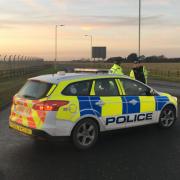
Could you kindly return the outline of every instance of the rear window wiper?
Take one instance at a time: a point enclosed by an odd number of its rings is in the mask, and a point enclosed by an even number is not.
[[[36,97],[28,95],[23,95],[24,98],[35,99],[36,99]]]

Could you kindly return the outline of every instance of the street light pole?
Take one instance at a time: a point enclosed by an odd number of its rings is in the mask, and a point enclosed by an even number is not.
[[[56,63],[57,59],[57,24],[55,27],[55,58],[54,67],[56,71],[56,65],[57,61]]]
[[[141,53],[141,0],[139,0],[139,44],[138,55],[140,59]]]
[[[57,68],[57,33],[58,27],[62,27],[65,25],[60,24],[62,25],[55,25],[55,71]]]
[[[93,43],[93,39],[92,35],[85,35],[86,37],[90,37],[90,58],[92,62],[92,51]]]

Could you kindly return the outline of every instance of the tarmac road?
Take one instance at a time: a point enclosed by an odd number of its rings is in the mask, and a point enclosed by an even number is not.
[[[109,180],[114,179],[141,180],[164,180],[168,179],[173,180],[180,180],[180,121],[177,121],[174,127],[168,130],[161,130],[155,125],[124,130],[117,131],[105,134],[101,136],[99,141],[95,147],[89,151],[83,152],[76,150],[70,142],[58,142],[54,143],[42,142],[37,143],[28,137],[17,134],[8,128],[8,117],[10,109],[8,108],[0,113],[0,180],[77,180]],[[164,90],[165,87],[161,84],[160,86],[157,85],[160,90]]]
[[[173,82],[163,81],[159,81],[151,80],[150,83],[151,86],[157,90],[163,92],[167,92],[175,96],[180,97],[180,81],[179,83]]]

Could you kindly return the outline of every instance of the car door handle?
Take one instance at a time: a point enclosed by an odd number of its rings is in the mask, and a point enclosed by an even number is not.
[[[101,107],[101,106],[105,105],[105,102],[101,101],[99,101],[95,103],[96,105]]]
[[[134,99],[128,102],[134,106],[138,103],[138,101]]]

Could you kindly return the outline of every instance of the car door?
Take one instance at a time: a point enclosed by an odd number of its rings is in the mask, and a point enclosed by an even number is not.
[[[132,79],[120,78],[119,81],[121,87],[124,94],[124,96],[122,96],[123,106],[123,115],[127,116],[126,117],[126,127],[138,126],[141,125],[154,123],[156,119],[156,103],[155,98],[152,94],[151,96],[151,89],[147,86],[137,81],[131,80]]]
[[[69,102],[65,107],[64,105],[62,109],[61,107],[57,113],[57,119],[61,119],[70,121],[75,122],[81,118],[83,118],[90,115],[95,116],[95,115],[92,109],[90,101],[90,92],[92,85],[93,80],[81,80],[83,81],[78,81],[72,82],[68,85],[65,88],[62,92],[60,98],[62,100],[68,101]]]
[[[101,116],[100,118],[104,126],[105,130],[115,129],[122,128],[123,126],[123,124],[120,125],[116,123],[117,116],[118,117],[122,115],[123,105],[122,101],[120,97],[119,90],[116,79],[112,78],[108,79],[107,78],[105,79],[99,79],[95,80],[92,87],[92,91],[91,95],[93,95],[95,99],[99,98],[99,101],[94,103],[96,104],[93,106],[98,106],[101,110]]]

